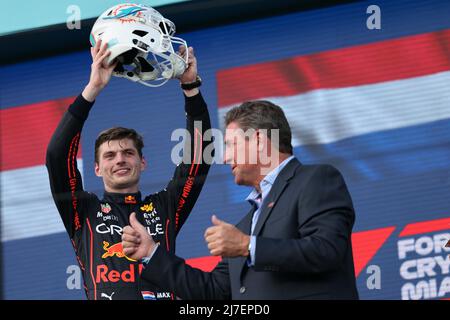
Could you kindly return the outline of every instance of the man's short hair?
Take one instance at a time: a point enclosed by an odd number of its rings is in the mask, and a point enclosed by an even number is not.
[[[279,129],[279,151],[283,153],[293,154],[293,148],[291,143],[292,135],[289,124],[282,109],[278,106],[269,101],[263,100],[257,100],[253,101],[248,101],[243,103],[239,106],[233,108],[226,113],[225,118],[225,126],[228,126],[232,122],[237,122],[241,128],[245,131],[249,129],[266,129],[269,140],[271,139],[271,129]]]
[[[142,149],[144,146],[142,136],[137,133],[134,129],[125,128],[121,127],[115,127],[102,131],[98,136],[95,142],[95,161],[99,164],[99,154],[98,154],[100,146],[105,142],[125,139],[129,139],[133,141],[134,145],[137,150],[140,157],[142,158]]]

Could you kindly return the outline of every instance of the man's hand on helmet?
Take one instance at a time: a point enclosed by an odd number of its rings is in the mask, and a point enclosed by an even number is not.
[[[91,48],[91,53],[92,59],[90,79],[88,84],[83,91],[82,94],[85,99],[92,102],[96,98],[103,88],[107,85],[111,78],[112,73],[117,63],[116,62],[109,66],[105,66],[107,58],[110,54],[110,52],[107,48],[107,43],[103,44],[99,38],[94,47]]]
[[[184,72],[179,79],[181,83],[191,83],[195,81],[196,81],[197,75],[198,74],[197,69],[197,61],[195,56],[193,47],[189,47],[188,50],[189,55],[188,58],[188,66]],[[199,93],[198,87],[193,89],[189,90],[184,90],[185,94],[188,96],[193,96]],[[179,47],[179,51],[178,54],[182,57],[184,57],[186,53],[186,47],[182,45],[182,46]]]

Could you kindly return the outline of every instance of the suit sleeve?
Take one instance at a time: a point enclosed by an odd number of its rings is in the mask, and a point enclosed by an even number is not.
[[[185,146],[183,150],[183,160],[176,168],[172,178],[166,188],[166,194],[169,204],[173,210],[167,210],[173,215],[169,217],[175,224],[175,232],[178,233],[194,206],[204,184],[210,167],[210,161],[206,161],[204,154],[213,154],[213,143],[204,140],[204,133],[211,128],[210,118],[206,104],[200,93],[192,97],[185,97],[186,124],[186,128],[189,133],[185,140]]]
[[[79,95],[63,116],[51,139],[47,149],[46,158],[46,166],[48,171],[51,191],[54,201],[69,235],[72,238],[77,231],[81,229],[83,222],[83,204],[88,197],[87,193],[83,191],[81,175],[77,167],[77,161],[76,159],[79,145],[81,132],[83,125],[93,104],[87,101],[80,95]]]
[[[186,264],[184,259],[178,257],[162,248],[158,247],[151,260],[142,272],[141,276],[164,290],[174,292],[176,296],[184,300],[227,300],[231,299],[231,292],[228,268],[228,261],[225,257],[221,262],[220,261],[212,272],[205,272],[199,269],[193,268]]]
[[[330,271],[336,269],[344,263],[347,252],[351,249],[351,233],[354,221],[354,211],[351,198],[343,178],[339,172],[331,166],[321,166],[315,172],[308,183],[303,194],[299,197],[297,206],[298,210],[297,216],[298,220],[298,239],[279,239],[256,237],[255,271],[273,271],[307,273],[313,274]]]

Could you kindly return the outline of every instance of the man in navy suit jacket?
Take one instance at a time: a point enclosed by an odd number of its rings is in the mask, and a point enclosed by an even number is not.
[[[329,165],[303,165],[292,155],[291,132],[289,124],[281,108],[268,101],[250,101],[230,110],[225,117],[226,130],[225,139],[225,160],[231,167],[236,184],[255,187],[247,199],[252,206],[248,214],[235,226],[211,216],[213,225],[205,231],[205,239],[211,254],[223,257],[212,272],[205,272],[188,266],[184,260],[159,247],[134,216],[129,217],[131,226],[124,227],[122,239],[124,253],[134,259],[142,259],[145,268],[141,276],[161,287],[176,293],[180,299],[358,299],[353,262],[351,235],[355,217],[352,201],[343,178],[337,169]]]

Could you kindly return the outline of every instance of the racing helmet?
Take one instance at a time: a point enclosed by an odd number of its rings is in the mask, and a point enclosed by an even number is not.
[[[118,61],[113,73],[114,76],[121,77],[152,87],[159,87],[171,79],[180,77],[187,67],[188,56],[187,43],[182,38],[174,37],[175,31],[175,24],[164,17],[154,8],[145,5],[126,3],[111,7],[99,16],[93,26],[90,37],[90,42],[93,47],[99,39],[108,44],[108,48],[111,52],[106,61],[108,65]],[[179,56],[174,49],[174,45],[184,45],[186,49],[184,57]]]

